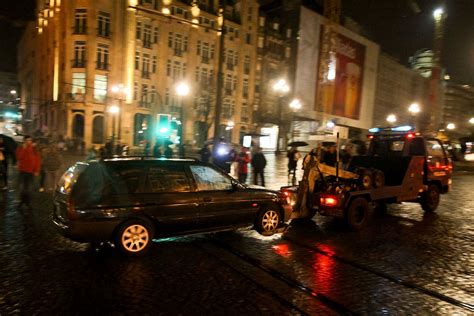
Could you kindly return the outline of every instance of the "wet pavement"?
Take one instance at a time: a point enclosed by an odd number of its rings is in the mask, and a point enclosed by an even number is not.
[[[16,210],[15,192],[9,191],[3,197],[0,217],[0,315],[19,314],[121,314],[140,313],[164,315],[175,314],[191,315],[208,314],[251,315],[330,314],[437,314],[474,315],[474,194],[474,173],[460,172],[454,176],[453,192],[442,196],[442,203],[435,214],[425,214],[417,204],[390,205],[387,214],[375,216],[370,226],[362,232],[353,232],[339,221],[317,215],[313,221],[292,223],[286,233],[267,237],[261,236],[251,230],[166,239],[155,242],[148,256],[137,259],[122,258],[113,248],[106,246],[96,251],[87,244],[74,243],[58,235],[50,222],[51,196],[46,193],[35,193],[34,210]],[[266,181],[272,189],[287,184],[285,156],[267,155]]]

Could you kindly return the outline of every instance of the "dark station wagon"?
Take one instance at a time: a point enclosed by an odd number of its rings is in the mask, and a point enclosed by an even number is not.
[[[242,184],[211,164],[204,163],[190,159],[161,159],[144,157],[113,158],[96,161],[80,162],[69,168],[62,177],[56,189],[54,199],[53,222],[63,235],[73,240],[81,242],[92,242],[113,241],[116,247],[128,255],[142,255],[148,250],[154,238],[238,228],[253,225],[257,231],[263,234],[271,234],[287,220],[291,213],[291,207],[279,192]]]

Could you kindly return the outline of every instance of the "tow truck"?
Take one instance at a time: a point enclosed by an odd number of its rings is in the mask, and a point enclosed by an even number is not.
[[[370,128],[368,136],[370,140],[367,155],[352,157],[347,170],[341,170],[339,162],[339,141],[337,141],[337,162],[336,167],[327,166],[319,162],[315,156],[307,155],[304,161],[304,175],[298,186],[282,187],[281,192],[293,206],[293,213],[292,218],[303,218],[310,219],[317,213],[323,215],[344,218],[353,229],[360,229],[367,225],[373,212],[378,210],[385,211],[387,205],[392,203],[411,202],[419,203],[425,212],[434,212],[440,201],[440,194],[449,193],[451,186],[452,164],[445,151],[440,141],[434,138],[424,137],[411,126],[398,126],[383,128]]]

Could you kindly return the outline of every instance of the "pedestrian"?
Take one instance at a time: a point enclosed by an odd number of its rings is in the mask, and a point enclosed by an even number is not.
[[[113,155],[114,147],[113,149],[113,144],[112,140],[108,140],[105,145],[105,156],[108,157],[112,157]]]
[[[250,158],[246,147],[242,147],[240,153],[236,156],[236,160],[238,165],[237,170],[238,168],[238,178],[239,182],[244,183],[246,182],[248,174],[248,163],[250,162]]]
[[[207,144],[202,148],[200,149],[198,153],[200,154],[201,160],[202,162],[209,163],[212,153],[211,154],[210,146],[211,145]]]
[[[253,171],[254,180],[254,184],[258,186],[258,178],[260,177],[261,182],[261,186],[265,186],[264,171],[264,169],[266,165],[266,159],[260,147],[256,147],[253,155],[252,156],[251,163]]]
[[[291,181],[292,185],[296,185],[296,170],[298,161],[301,157],[301,155],[297,149],[296,146],[292,146],[288,152],[287,154],[288,162],[288,176]]]
[[[331,145],[329,148],[329,150],[325,152],[322,158],[321,162],[329,166],[335,167],[337,162],[337,156],[336,149],[336,145]]]
[[[2,156],[0,160],[0,167],[2,170],[1,174],[2,174],[3,185],[0,188],[7,189],[8,185],[8,175],[9,159],[13,165],[16,163],[16,158],[15,154],[16,148],[16,143],[12,138],[5,135],[0,135],[0,156]]]
[[[62,166],[63,160],[61,153],[58,151],[56,146],[50,145],[46,150],[46,156],[43,158],[41,166],[45,173],[45,188],[48,192],[52,192],[54,190],[55,186],[58,176],[58,172]]]
[[[122,153],[122,146],[118,141],[115,147],[115,155],[121,155]]]
[[[155,143],[155,144],[153,148],[153,156],[157,158],[163,157],[162,156],[162,152],[161,154],[160,146],[158,140]]]
[[[27,206],[28,209],[31,209],[31,190],[33,185],[34,177],[38,176],[40,169],[41,163],[40,156],[35,147],[30,136],[25,136],[23,145],[18,148],[16,152],[17,166],[19,172],[18,179],[18,184],[20,191],[20,201],[19,208],[23,205]]]
[[[347,144],[344,148],[343,150],[342,148],[340,155],[342,156],[340,157],[342,164],[342,168],[345,170],[347,170],[349,166],[350,162],[352,158],[352,150],[353,148],[351,144]]]
[[[169,158],[168,159],[173,157],[173,151],[169,144],[167,144],[165,148],[164,153],[163,153],[165,158]]]
[[[184,144],[179,144],[178,146],[179,156],[180,158],[184,158],[185,156],[185,151],[186,153],[185,146]]]
[[[42,163],[40,167],[39,178],[39,192],[44,192],[46,174]],[[40,157],[40,160],[43,161],[48,154],[47,151],[47,145],[43,144],[40,143],[35,146],[35,148],[38,153]]]

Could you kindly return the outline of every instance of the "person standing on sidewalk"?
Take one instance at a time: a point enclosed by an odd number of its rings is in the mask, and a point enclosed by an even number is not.
[[[31,210],[31,190],[33,185],[34,177],[39,175],[40,168],[41,162],[39,153],[37,151],[30,136],[25,136],[23,145],[22,145],[16,150],[17,166],[19,172],[18,179],[18,185],[20,192],[20,202],[19,207],[25,205]]]
[[[294,185],[296,184],[296,170],[298,161],[301,157],[301,155],[295,146],[292,146],[290,150],[289,150],[287,154],[288,162],[288,173],[289,181],[291,178],[291,184]]]
[[[46,150],[46,154],[42,163],[42,168],[45,173],[45,187],[48,192],[52,192],[54,189],[58,175],[58,172],[62,166],[63,160],[62,156],[54,145],[50,145]]]
[[[261,186],[265,187],[264,169],[266,165],[266,159],[260,147],[256,147],[255,150],[254,154],[252,156],[251,163],[253,170],[254,180],[254,184],[258,186],[258,179],[260,176],[261,182]]]
[[[11,163],[14,164],[16,163],[16,159],[15,155],[16,149],[16,144],[14,140],[10,137],[4,135],[0,135],[0,147],[1,155],[3,155],[3,160],[0,159],[0,164],[2,165],[3,169],[3,189],[7,189],[8,185],[8,175],[9,159],[11,159]]]
[[[247,152],[247,148],[243,147],[242,146],[240,153],[237,155],[236,160],[238,164],[238,178],[239,182],[245,183],[247,179],[248,173],[248,163],[250,162],[250,158]]]

